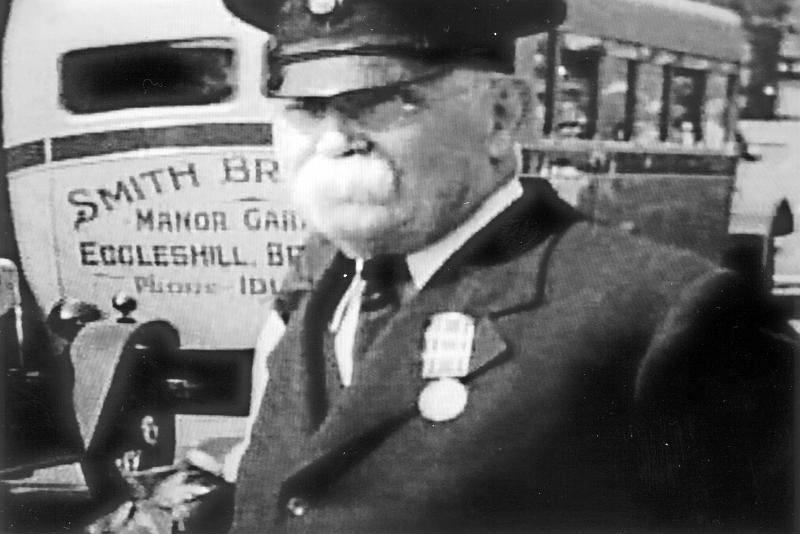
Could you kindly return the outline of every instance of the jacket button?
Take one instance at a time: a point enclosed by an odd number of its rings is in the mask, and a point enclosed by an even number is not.
[[[307,500],[300,497],[291,497],[287,502],[286,507],[290,514],[295,517],[300,517],[304,515],[308,512],[309,508],[309,504]]]

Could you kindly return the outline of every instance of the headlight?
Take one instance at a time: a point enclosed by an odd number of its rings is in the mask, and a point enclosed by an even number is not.
[[[47,323],[51,330],[58,335],[66,339],[71,341],[80,329],[88,323],[99,320],[102,316],[101,311],[96,305],[68,297],[59,300],[53,307],[48,316]]]

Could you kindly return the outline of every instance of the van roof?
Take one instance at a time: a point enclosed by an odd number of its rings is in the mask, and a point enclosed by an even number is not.
[[[68,115],[59,105],[59,62],[64,53],[72,50],[146,42],[204,38],[227,38],[255,43],[265,43],[269,35],[235,18],[225,7],[222,0],[45,0],[15,0],[11,6],[3,47],[3,124],[6,146],[57,133],[55,115]],[[262,54],[259,46],[251,46],[252,54]],[[85,122],[97,117],[83,117]],[[153,110],[153,115],[157,116],[160,110]]]
[[[568,14],[563,29],[570,32],[631,43],[730,62],[739,62],[742,58],[746,41],[740,17],[729,10],[690,0],[567,0]]]
[[[47,38],[43,46],[64,48],[72,45],[85,47],[102,46],[111,43],[135,42],[144,39],[155,40],[162,36],[173,39],[175,34],[185,33],[195,37],[202,29],[213,30],[227,24],[238,25],[239,21],[228,11],[220,0],[98,0],[16,0],[12,4],[6,39],[12,43],[21,38],[20,33],[30,35],[26,40],[29,45],[36,45],[35,37]]]

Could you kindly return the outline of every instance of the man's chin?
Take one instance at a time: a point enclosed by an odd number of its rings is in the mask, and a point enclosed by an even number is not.
[[[357,203],[340,204],[336,209],[321,211],[309,218],[309,222],[320,232],[344,248],[355,254],[364,255],[375,252],[375,247],[383,248],[386,246],[377,244],[384,241],[387,235],[396,235],[398,229],[404,222],[397,210],[385,206]]]
[[[396,224],[393,210],[385,206],[378,206],[360,203],[347,203],[338,205],[336,209],[319,213],[314,222],[318,228],[331,233],[356,236],[365,235],[371,235],[384,232]]]

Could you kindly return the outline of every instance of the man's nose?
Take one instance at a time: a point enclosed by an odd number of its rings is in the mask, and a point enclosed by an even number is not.
[[[356,154],[365,154],[370,152],[373,147],[373,143],[365,136],[348,128],[343,118],[335,114],[327,117],[323,124],[323,128],[317,140],[315,147],[315,152],[320,155],[330,157],[335,157]]]
[[[336,157],[348,151],[348,136],[344,132],[334,129],[330,129],[323,132],[318,139],[315,147],[315,151],[318,155],[330,157]]]

